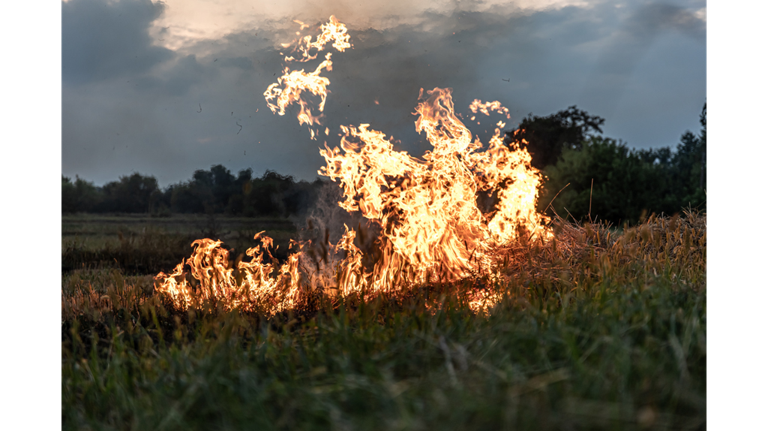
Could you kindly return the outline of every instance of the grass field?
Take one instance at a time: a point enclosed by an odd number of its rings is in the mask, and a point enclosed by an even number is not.
[[[110,215],[78,214],[62,216],[62,269],[66,272],[76,269],[117,268],[128,274],[153,274],[171,269],[191,251],[190,245],[195,239],[206,237],[223,240],[226,247],[234,249],[237,254],[254,245],[253,236],[263,230],[273,238],[278,246],[278,257],[285,258],[290,238],[296,237],[296,226],[291,220],[283,218],[252,218],[215,215],[176,215],[161,218],[144,215]]]
[[[114,266],[71,269],[64,274],[62,289],[62,412],[64,429],[201,429],[339,429],[343,430],[520,429],[553,430],[588,429],[706,429],[706,217],[692,214],[682,218],[652,218],[646,223],[618,234],[598,226],[557,225],[555,242],[519,246],[502,282],[486,285],[470,280],[459,284],[422,286],[406,297],[382,297],[367,303],[353,297],[334,303],[321,301],[316,307],[266,318],[256,314],[220,311],[214,304],[197,311],[173,310],[165,299],[153,293],[152,275],[130,275]],[[116,225],[137,228],[142,222],[104,220],[81,224],[65,217],[64,236],[91,232],[108,238]],[[466,291],[481,288],[500,292],[503,299],[486,314],[474,313],[468,308]],[[173,265],[189,254],[189,249],[176,256]],[[169,221],[166,236],[178,233]]]

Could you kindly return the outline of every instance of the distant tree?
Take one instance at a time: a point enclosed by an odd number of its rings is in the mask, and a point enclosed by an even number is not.
[[[84,180],[76,176],[76,179],[73,183],[70,178],[62,176],[62,213],[89,212],[94,211],[102,199],[101,190],[92,183]]]
[[[104,198],[97,209],[98,212],[146,213],[150,211],[152,197],[157,195],[159,191],[158,184],[156,178],[152,176],[145,176],[134,172],[131,176],[121,176],[118,181],[109,182],[102,187]]]
[[[680,142],[677,146],[677,150],[673,158],[672,163],[674,166],[673,174],[677,183],[679,183],[684,190],[684,194],[690,194],[700,187],[700,180],[702,144],[698,137],[688,130],[681,137]]]
[[[224,210],[227,206],[232,195],[239,192],[235,186],[235,181],[236,179],[227,168],[220,164],[211,167],[212,187],[212,191],[215,201],[216,211],[219,212]]]
[[[601,127],[605,120],[598,116],[591,116],[585,111],[580,110],[574,105],[549,116],[541,117],[530,114],[520,122],[517,130],[506,132],[505,139],[507,143],[515,142],[528,141],[527,148],[532,158],[531,164],[539,170],[556,163],[564,148],[568,148],[572,150],[581,150],[583,142],[589,138],[594,132],[602,133]]]
[[[706,190],[706,126],[707,122],[706,118],[707,110],[705,102],[700,115],[700,123],[702,126],[702,130],[699,138],[701,146],[701,151],[702,153],[701,158],[700,181],[700,188]]]
[[[215,199],[212,193],[211,187],[202,181],[191,180],[187,182],[178,184],[171,186],[171,208],[173,212],[184,213],[204,213],[213,209],[215,204]]]
[[[292,176],[287,176],[281,175],[271,170],[267,170],[262,177],[251,181],[250,193],[245,197],[245,206],[248,214],[265,215],[287,215],[287,209],[284,200],[284,193],[294,187],[294,180]]]
[[[252,169],[248,168],[240,171],[231,188],[232,192],[228,198],[227,207],[227,212],[231,214],[242,214],[245,210],[245,196],[251,191]]]
[[[72,213],[77,212],[78,206],[76,194],[75,187],[70,178],[62,175],[62,213]]]
[[[313,205],[317,198],[319,189],[324,184],[322,180],[316,179],[314,182],[310,183],[304,180],[297,182],[289,189],[283,193],[283,200],[286,211],[289,214],[300,214],[306,211]]]
[[[248,216],[286,216],[298,214],[314,203],[319,187],[323,184],[320,180],[310,183],[303,181],[296,182],[292,176],[284,175],[268,170],[259,178],[254,178],[251,168],[242,170],[235,176],[222,165],[213,165],[210,170],[196,170],[191,180],[170,185],[163,190],[159,188],[155,178],[136,173],[99,187],[78,178],[74,182],[69,178],[62,176],[62,212],[121,212],[125,213],[148,212],[154,216],[167,216],[173,213],[215,213],[240,214]]]

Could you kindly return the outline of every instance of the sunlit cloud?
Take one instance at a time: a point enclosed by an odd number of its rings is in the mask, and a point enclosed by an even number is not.
[[[463,12],[494,12],[504,16],[547,10],[555,10],[570,6],[583,8],[603,2],[594,0],[497,0],[479,1],[443,0],[439,1],[425,0],[358,1],[338,0],[317,1],[305,0],[288,0],[276,2],[257,2],[242,0],[230,0],[215,2],[204,0],[165,0],[165,12],[161,18],[155,21],[152,32],[157,44],[173,50],[184,50],[204,40],[219,40],[231,34],[250,32],[258,34],[259,30],[271,30],[261,34],[276,47],[289,34],[288,29],[295,28],[292,21],[296,19],[310,23],[325,21],[331,15],[335,15],[352,30],[384,30],[402,26],[422,27],[422,30],[435,30],[430,25],[431,16]]]

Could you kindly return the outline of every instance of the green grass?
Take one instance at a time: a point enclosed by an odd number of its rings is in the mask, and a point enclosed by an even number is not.
[[[279,247],[277,257],[286,258],[290,238],[296,237],[296,227],[290,219],[264,217],[256,218],[198,215],[176,215],[160,218],[143,215],[110,215],[78,214],[62,216],[62,269],[66,271],[88,268],[117,268],[128,274],[156,274],[161,271],[169,271],[184,257],[190,254],[192,241],[204,237],[223,240],[226,247],[234,249],[236,254],[244,253],[247,248],[253,246],[253,236],[260,231],[266,231]]]
[[[64,429],[351,429],[479,429],[618,429],[706,429],[706,218],[691,215],[686,219],[654,219],[617,237],[600,227],[559,226],[555,244],[525,244],[515,249],[504,282],[486,288],[502,291],[504,299],[486,315],[472,313],[466,303],[465,290],[479,286],[473,281],[446,286],[424,286],[405,298],[382,298],[366,303],[350,298],[333,308],[329,304],[272,317],[210,309],[185,312],[173,309],[153,292],[151,276],[125,276],[118,270],[71,271],[62,285],[62,412]]]

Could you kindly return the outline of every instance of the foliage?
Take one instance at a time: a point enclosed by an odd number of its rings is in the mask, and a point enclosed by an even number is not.
[[[608,138],[593,137],[585,142],[582,150],[565,149],[559,162],[544,171],[548,179],[545,190],[540,199],[540,205],[545,206],[562,190],[552,204],[555,213],[567,218],[569,213],[579,220],[587,217],[591,212],[591,216],[617,223],[625,221],[638,221],[644,209],[653,208],[658,201],[664,198],[658,195],[665,189],[662,167],[644,161],[638,153],[627,148],[624,144]]]
[[[109,182],[102,187],[103,199],[96,207],[96,212],[140,213],[144,213],[149,212],[150,207],[153,197],[157,196],[158,188],[157,180],[151,176],[144,176],[138,173],[133,173],[132,175],[120,177],[119,181]]]
[[[100,189],[94,186],[92,182],[86,181],[76,176],[74,184],[70,178],[62,176],[62,212],[67,213],[82,211],[87,212],[94,211],[99,202],[102,198]]]
[[[565,147],[556,164],[547,166],[543,172],[547,178],[541,191],[538,210],[546,211],[551,201],[553,211],[564,217],[571,215],[578,220],[598,217],[618,225],[627,222],[631,224],[638,222],[644,214],[657,213],[674,214],[689,206],[705,210],[706,196],[705,170],[706,138],[706,104],[701,115],[702,131],[698,137],[689,131],[684,133],[675,151],[667,147],[639,150],[628,149],[622,142],[600,136],[592,136],[583,142],[580,148]]]
[[[316,200],[317,190],[325,183],[319,179],[312,183],[301,181],[296,182],[292,176],[284,176],[268,170],[259,178],[252,178],[252,169],[241,170],[236,177],[223,165],[213,165],[210,170],[196,170],[191,180],[171,185],[164,190],[160,190],[154,177],[135,173],[99,187],[78,178],[75,183],[64,176],[62,180],[62,213],[88,212],[99,213],[148,213],[167,217],[170,213],[193,214],[222,214],[256,216],[283,216],[296,215],[306,210]]]
[[[548,116],[541,117],[530,114],[520,122],[518,130],[507,132],[505,139],[509,142],[515,141],[519,142],[528,141],[527,148],[532,158],[531,165],[542,171],[548,166],[556,163],[564,149],[581,150],[583,142],[595,133],[602,133],[601,127],[605,120],[598,116],[591,116],[585,111],[579,110],[575,105]]]

